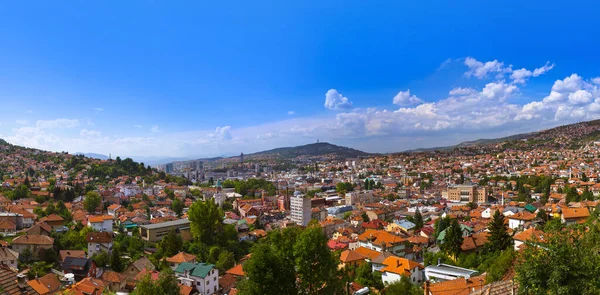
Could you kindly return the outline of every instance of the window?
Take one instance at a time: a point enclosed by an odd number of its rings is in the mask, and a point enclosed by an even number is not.
[[[197,282],[197,285],[200,286],[202,284],[199,282]]]

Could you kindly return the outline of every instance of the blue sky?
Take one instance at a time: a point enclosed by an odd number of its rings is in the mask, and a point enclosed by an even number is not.
[[[599,83],[600,70],[599,39],[600,28],[595,22],[599,4],[591,1],[504,1],[498,4],[487,1],[382,1],[370,6],[363,1],[238,1],[226,3],[211,1],[119,1],[36,1],[5,3],[0,9],[0,137],[16,144],[57,151],[110,153],[125,156],[208,156],[245,153],[276,147],[311,143],[318,139],[378,153],[452,144],[466,140],[507,135],[600,117]]]

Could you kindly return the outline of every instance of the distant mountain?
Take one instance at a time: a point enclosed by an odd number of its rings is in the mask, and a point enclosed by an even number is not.
[[[481,139],[463,142],[459,144],[451,146],[415,149],[406,152],[422,152],[440,150],[438,151],[450,150],[458,148],[475,147],[480,147],[496,145],[500,145],[504,148],[523,149],[527,149],[543,147],[552,148],[565,148],[574,149],[593,141],[600,141],[600,120],[595,120],[564,125],[549,129],[535,132],[518,134],[500,138],[490,139]]]
[[[107,160],[109,157],[105,155],[101,154],[93,153],[86,153],[78,152],[74,154],[77,155],[84,155],[85,157],[98,159],[103,160]]]
[[[364,156],[369,156],[370,154],[362,151],[346,147],[339,146],[321,141],[320,143],[316,143],[293,147],[286,147],[269,150],[246,155],[247,158],[264,157],[290,159],[301,157],[318,157],[329,156],[341,158],[352,158]]]

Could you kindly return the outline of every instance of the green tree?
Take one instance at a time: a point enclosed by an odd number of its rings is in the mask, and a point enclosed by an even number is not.
[[[369,222],[370,219],[369,218],[367,214],[365,213],[367,212],[363,212],[361,215],[361,216],[363,220],[363,222]]]
[[[83,203],[85,210],[89,212],[87,213],[93,214],[100,205],[102,200],[100,195],[97,192],[91,191],[85,195],[85,198]]]
[[[105,267],[109,262],[109,256],[107,252],[102,251],[98,253],[97,253],[92,256],[92,259],[97,266],[100,267]]]
[[[338,262],[327,246],[328,240],[319,227],[308,227],[299,236],[294,246],[294,254],[295,258],[297,275],[299,280],[299,290],[301,294],[333,294],[339,287],[337,277],[338,276],[337,269]]]
[[[176,213],[178,217],[181,217],[184,208],[184,204],[180,199],[176,198],[175,198],[172,204],[172,210]]]
[[[117,247],[114,247],[110,256],[110,266],[112,270],[116,272],[120,272],[123,271],[124,267],[121,257],[121,253]]]
[[[508,233],[508,228],[505,222],[505,218],[503,214],[498,210],[497,209],[488,225],[489,234],[488,238],[487,249],[492,252],[501,251],[505,250],[512,247],[513,243],[513,239]]]
[[[225,271],[231,268],[235,265],[235,258],[233,253],[229,251],[225,250],[224,249],[219,255],[215,265],[216,265],[217,269],[219,269],[220,273],[225,273]]]
[[[417,208],[414,217],[415,228],[414,229],[415,231],[420,229],[423,228],[424,224],[424,222],[422,216],[418,207]]]
[[[419,295],[423,294],[422,289],[417,286],[412,284],[408,276],[403,275],[399,281],[389,285],[383,290],[382,294],[387,295]]]
[[[219,238],[224,226],[223,221],[224,214],[220,208],[212,201],[197,201],[193,203],[188,212],[192,234],[196,240],[210,246],[219,243]]]
[[[443,240],[443,244],[441,246],[442,250],[455,258],[460,254],[463,241],[462,231],[461,227],[456,219],[451,219],[450,225],[447,229]]]
[[[183,245],[182,237],[173,230],[170,230],[157,244],[157,252],[160,257],[169,257],[173,256],[178,253],[181,249]]]
[[[149,273],[136,283],[136,287],[132,294],[133,295],[180,295],[180,288],[177,279],[170,269],[168,269],[161,272],[158,280],[154,282]]]
[[[12,199],[15,200],[27,198],[29,197],[31,193],[29,189],[26,185],[22,185],[18,186],[13,190]]]
[[[276,247],[268,244],[258,244],[254,247],[251,258],[243,265],[247,280],[243,280],[238,284],[240,295],[269,295],[292,294],[298,294],[296,283],[296,276],[293,264],[289,264],[289,257],[285,256],[286,253],[277,251]]]
[[[377,273],[372,271],[372,264],[369,262],[365,262],[356,268],[356,281],[361,285],[375,288],[379,290],[383,289],[383,282],[380,276],[374,275]]]

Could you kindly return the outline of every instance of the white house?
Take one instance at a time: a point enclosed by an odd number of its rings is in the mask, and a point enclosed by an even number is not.
[[[379,271],[382,273],[382,280],[385,285],[394,283],[399,281],[403,275],[407,276],[413,284],[419,284],[423,281],[424,277],[423,271],[424,267],[420,264],[414,261],[403,258],[391,256],[385,259],[382,264],[386,266]]]
[[[104,215],[102,216],[90,216],[88,219],[88,226],[93,228],[95,230],[101,232],[112,232],[113,230],[113,217],[109,215]]]
[[[113,217],[117,217],[117,210],[122,206],[118,204],[114,204],[107,207],[108,216],[109,215]]]
[[[113,234],[109,232],[91,232],[87,233],[86,240],[88,244],[88,257],[92,257],[93,255],[101,252],[105,252],[109,254],[112,252],[113,240]]]
[[[219,278],[218,271],[213,264],[183,262],[175,269],[175,273],[180,284],[194,288],[201,295],[211,295],[216,293],[219,289]]]
[[[523,211],[508,217],[509,221],[509,228],[514,229],[523,228],[526,223],[532,221],[536,216],[535,214],[527,212],[528,211]]]

